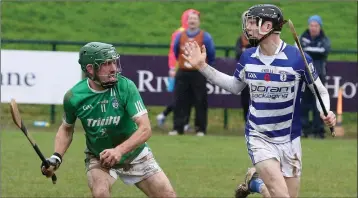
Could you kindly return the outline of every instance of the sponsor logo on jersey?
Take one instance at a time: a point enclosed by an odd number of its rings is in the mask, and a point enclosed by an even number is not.
[[[119,105],[118,100],[115,98],[112,99],[112,104],[113,108],[117,109]]]
[[[107,116],[109,117],[94,119],[87,119],[87,126],[91,127],[100,126],[117,125],[119,125],[120,121],[120,116]]]
[[[283,98],[287,98],[289,94],[290,87],[283,87],[267,86],[263,85],[259,86],[252,84],[251,83],[250,89],[252,94],[252,98],[267,98],[274,99]]]

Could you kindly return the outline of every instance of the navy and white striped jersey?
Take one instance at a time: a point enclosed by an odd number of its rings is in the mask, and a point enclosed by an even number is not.
[[[273,143],[283,143],[288,142],[300,136],[301,134],[300,110],[301,94],[306,84],[311,84],[309,71],[307,71],[303,60],[299,51],[295,46],[289,45],[281,40],[280,44],[274,56],[265,56],[259,52],[259,47],[251,48],[247,49],[241,56],[236,69],[234,75],[238,80],[244,82],[249,86],[251,99],[245,133],[248,136],[257,136]],[[310,56],[305,54],[315,81],[318,77],[312,65],[312,60]]]

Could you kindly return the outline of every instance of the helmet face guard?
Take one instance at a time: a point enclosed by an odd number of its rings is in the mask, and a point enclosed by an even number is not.
[[[251,15],[250,15],[246,13],[242,20],[242,29],[244,33],[250,44],[251,45],[255,47],[259,45],[259,43],[270,35],[274,32],[274,28],[272,28],[267,32],[265,32],[261,31],[261,27],[263,23],[263,19],[259,17]],[[252,33],[253,34],[249,34],[248,26],[251,22],[252,25],[253,21],[256,25],[254,29],[251,24],[250,27],[251,25],[250,29]],[[263,35],[260,39],[258,36],[260,35]],[[259,35],[255,35],[256,33],[256,31]]]
[[[108,59],[104,61],[101,59],[97,59],[95,60],[93,66],[94,70],[94,74],[92,77],[89,73],[89,78],[95,82],[97,84],[103,87],[104,88],[110,88],[114,86],[118,81],[118,79],[122,71],[122,68],[120,62],[120,57],[118,54],[116,57],[115,55],[112,59]],[[116,65],[116,69],[115,72],[106,74],[98,74],[99,70],[104,66],[109,64],[114,64]]]
[[[250,8],[250,9],[243,13],[242,18],[242,30],[251,45],[256,46],[263,40],[273,33],[280,34],[282,27],[287,21],[283,20],[283,16],[281,10],[277,7],[273,5],[265,4],[263,5],[257,5]],[[272,23],[272,27],[269,31],[265,32],[261,31],[261,27],[265,21],[271,21]],[[255,35],[252,35],[248,33],[248,25],[251,25],[250,30],[255,33],[258,32],[259,35]],[[257,25],[255,27],[253,30],[252,25],[253,23]],[[264,35],[260,38],[257,38],[260,35]]]

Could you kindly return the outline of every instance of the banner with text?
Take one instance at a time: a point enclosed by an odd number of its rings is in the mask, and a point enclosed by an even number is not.
[[[130,55],[123,55],[121,58],[121,63],[123,70],[123,74],[131,79],[136,83],[146,105],[168,105],[173,99],[173,93],[167,92],[168,77],[167,56],[152,56]],[[357,74],[358,68],[356,62],[327,62],[327,68],[328,74],[326,78],[327,81],[325,85],[330,93],[331,99],[331,109],[336,110],[336,105],[339,87],[343,87],[343,110],[350,112],[357,112]],[[209,107],[226,108],[241,108],[240,96],[232,94],[207,82],[208,98]],[[236,61],[230,58],[217,58],[215,68],[224,73],[232,75],[235,69]]]
[[[78,61],[78,52],[31,51],[17,50],[1,50],[1,103],[9,102],[11,98],[15,98],[19,103],[36,104],[62,104],[64,93],[81,79],[81,70]],[[136,84],[141,94],[146,105],[152,105],[165,106],[172,102],[173,98],[173,93],[167,91],[168,77],[167,56],[126,55],[121,55],[121,63],[123,70],[122,74],[133,80]],[[357,76],[358,68],[356,62],[328,62],[327,67],[328,74],[326,78],[326,85],[331,97],[331,109],[335,111],[339,87],[343,87],[343,111],[357,112]],[[208,99],[209,107],[220,108],[241,108],[240,96],[231,94],[217,86],[207,83]],[[232,75],[235,69],[236,61],[230,58],[218,58],[215,66],[218,70],[227,74]]]
[[[70,52],[37,51],[14,50],[1,50],[1,102],[4,103],[10,102],[13,97],[18,103],[37,104],[62,104],[64,95],[69,89],[81,79],[81,70],[78,61],[78,53]]]

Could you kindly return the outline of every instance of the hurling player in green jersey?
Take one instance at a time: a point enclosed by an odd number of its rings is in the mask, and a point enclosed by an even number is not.
[[[63,122],[59,128],[55,140],[55,152],[47,161],[51,166],[47,169],[41,164],[42,173],[48,177],[52,176],[62,163],[64,154],[71,144],[76,118],[81,121],[86,136],[85,164],[89,187],[93,197],[110,197],[110,188],[119,177],[125,184],[135,185],[149,197],[176,197],[176,194],[169,180],[156,161],[146,142],[151,136],[151,127],[146,108],[135,84],[129,79],[120,74],[121,67],[118,54],[112,45],[98,42],[91,42],[82,47],[79,54],[79,64],[87,77],[72,87],[64,96],[64,115]]]

